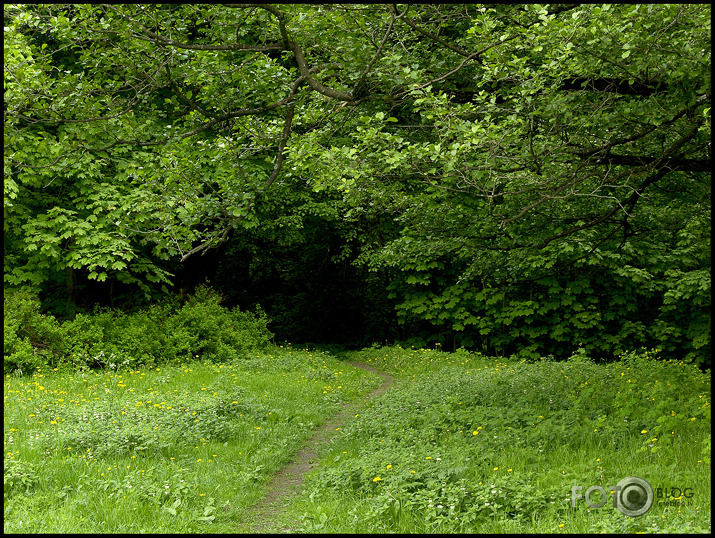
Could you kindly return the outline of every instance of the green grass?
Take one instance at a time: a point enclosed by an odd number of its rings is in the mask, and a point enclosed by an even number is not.
[[[649,532],[710,532],[710,376],[684,363],[654,358],[652,352],[632,353],[613,364],[595,365],[579,352],[568,362],[539,361],[535,363],[489,358],[461,351],[454,353],[393,347],[352,352],[343,357],[369,364],[398,378],[393,390],[363,406],[321,451],[320,464],[307,478],[304,490],[277,519],[306,532],[513,532],[538,533]],[[176,366],[83,372],[38,370],[33,376],[6,375],[4,400],[5,532],[115,532],[230,533],[250,531],[248,509],[263,497],[268,480],[312,434],[314,427],[338,412],[341,403],[356,399],[382,384],[382,379],[318,351],[277,348],[223,364],[195,361]],[[571,486],[611,486],[632,474],[646,479],[656,489],[688,488],[685,495],[658,499],[645,515],[630,519],[607,502],[602,509],[590,509],[583,500],[571,508]]]
[[[236,532],[246,521],[246,509],[262,498],[267,481],[311,435],[312,428],[338,412],[341,402],[353,400],[383,383],[379,376],[355,368],[320,352],[277,348],[272,353],[256,354],[223,365],[197,361],[182,365],[133,370],[73,372],[39,370],[31,377],[6,376],[4,404],[5,532],[47,532],[70,533],[113,532]]]
[[[306,492],[289,509],[306,532],[369,533],[461,532],[486,533],[708,532],[710,527],[710,377],[683,363],[656,360],[649,351],[630,355],[611,365],[595,365],[579,352],[567,363],[543,361],[533,364],[487,358],[463,352],[451,354],[424,350],[388,348],[362,351],[355,357],[401,378],[401,383],[341,430],[343,434],[322,452],[321,467],[307,479]],[[582,500],[571,508],[572,486],[609,488],[630,475],[645,478],[656,489],[689,488],[681,498],[657,498],[653,507],[643,516],[631,518],[614,509],[610,498],[602,509],[590,509]]]

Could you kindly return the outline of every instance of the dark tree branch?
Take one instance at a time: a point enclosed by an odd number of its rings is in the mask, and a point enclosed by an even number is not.
[[[585,165],[581,163],[571,175],[571,179],[567,180],[556,186],[547,194],[538,200],[525,207],[518,213],[512,217],[502,221],[499,227],[500,229],[504,229],[506,225],[520,218],[525,214],[535,208],[557,197],[561,192],[578,184],[595,175],[594,173],[588,173],[582,176],[579,175],[579,169],[584,167]]]
[[[464,57],[471,57],[473,54],[461,48],[420,27],[408,18],[404,16],[409,8],[409,5],[403,13],[398,16],[396,7],[393,3],[389,7],[390,11],[394,18],[399,18],[407,25],[414,30],[437,42],[443,46],[451,50]]]
[[[193,109],[205,116],[215,118],[218,116],[214,113],[210,112],[206,110],[191,99],[190,99],[180,90],[178,86],[173,79],[171,75],[171,71],[168,64],[166,64],[165,67],[169,83],[179,98]]]
[[[627,215],[632,212],[635,206],[641,198],[644,191],[650,186],[654,184],[671,172],[673,169],[667,166],[670,160],[670,155],[674,154],[696,135],[704,119],[700,118],[689,132],[665,151],[663,155],[644,167],[656,170],[645,179],[624,203],[616,202],[609,211],[600,217],[590,222],[577,226],[572,227],[545,240],[537,248],[543,248],[556,239],[570,235],[581,230],[595,226],[605,221],[621,209]]]
[[[181,43],[174,40],[159,35],[153,32],[140,23],[122,13],[112,5],[108,4],[102,4],[105,8],[109,8],[140,31],[135,31],[134,37],[141,40],[151,42],[158,45],[174,47],[189,50],[238,50],[252,52],[266,52],[280,50],[285,49],[281,44],[259,45],[247,45],[238,43],[221,45],[202,45],[190,43]],[[249,8],[249,5],[244,6]]]
[[[710,94],[703,94],[695,100],[692,105],[680,111],[669,119],[663,122],[659,125],[650,125],[637,133],[629,136],[614,139],[603,145],[598,147],[585,150],[574,151],[574,154],[581,157],[585,157],[597,155],[602,158],[605,156],[610,156],[610,151],[613,147],[626,144],[643,138],[660,127],[670,125],[688,114],[692,113],[700,106],[710,101]]]
[[[407,8],[403,14],[397,15],[393,12],[391,7],[391,19],[387,30],[376,52],[371,60],[359,76],[357,82],[354,86],[357,90],[352,93],[360,93],[357,89],[360,88],[365,78],[372,68],[374,64],[380,56],[387,40],[392,31],[395,19],[403,16],[407,12]]]
[[[670,89],[666,84],[656,81],[648,84],[636,82],[630,83],[627,79],[607,78],[567,78],[558,88],[562,91],[586,91],[624,95],[641,96],[649,96],[659,93],[666,92]],[[444,92],[455,96],[456,102],[465,103],[470,101],[484,89],[480,88],[475,90],[465,89],[443,89]],[[509,80],[499,80],[491,91],[505,90],[505,88],[518,86],[519,81]],[[436,82],[443,79],[457,71],[456,69],[446,75],[433,80],[429,83]],[[479,51],[479,55],[492,47],[501,44],[499,42]]]
[[[559,89],[564,91],[577,90],[584,90],[600,92],[610,92],[625,95],[648,96],[658,93],[665,92],[669,90],[668,84],[656,81],[648,84],[634,81],[632,83],[627,80],[610,77],[593,78],[581,77],[566,80],[562,84]]]
[[[285,157],[285,148],[289,139],[295,111],[295,103],[287,108],[286,116],[282,133],[279,143],[277,154],[273,169],[262,190],[259,194],[265,192],[273,183],[280,173]],[[199,252],[204,253],[210,248],[214,248],[226,241],[229,234],[245,216],[233,217],[220,234],[216,233],[211,237],[189,251],[182,255],[180,261],[183,262],[191,256]],[[255,198],[246,209],[247,214],[255,204],[256,200]]]
[[[287,43],[292,47],[301,75],[306,78],[305,79],[306,84],[323,95],[343,101],[350,102],[354,100],[352,93],[339,91],[325,86],[310,76],[310,69],[308,68],[306,60],[302,50],[297,43],[291,41]]]
[[[352,93],[343,92],[327,87],[316,80],[311,75],[311,71],[308,67],[305,56],[301,48],[295,41],[291,40],[285,25],[286,19],[285,14],[274,6],[267,4],[224,4],[225,6],[238,8],[257,7],[268,11],[274,15],[278,21],[280,34],[283,40],[283,46],[281,50],[292,50],[299,68],[300,74],[304,77],[306,84],[318,92],[325,96],[349,102],[354,101]]]
[[[290,136],[291,129],[295,111],[295,105],[291,105],[287,110],[284,126],[279,143],[276,160],[274,164],[274,168],[264,186],[264,191],[268,189],[275,180],[280,172],[285,156],[284,151]]]
[[[613,165],[638,167],[650,165],[657,162],[663,167],[671,171],[711,172],[711,166],[711,162],[710,158],[704,159],[671,158],[661,162],[660,158],[656,157],[629,155],[621,155],[609,154],[602,158],[600,164],[608,164]]]
[[[627,176],[656,169],[656,172],[643,182],[639,188],[624,203],[631,209],[635,206],[643,191],[650,185],[672,171],[677,170],[671,164],[681,160],[692,161],[688,159],[680,159],[671,157],[696,135],[704,119],[700,118],[689,132],[663,152],[659,157],[651,158],[644,158],[644,162],[638,163],[634,161],[630,164],[635,168],[621,172],[611,181],[617,181]],[[506,225],[518,219],[531,210],[555,198],[566,189],[574,186],[593,176],[593,172],[579,177],[578,171],[586,163],[582,163],[573,173],[571,179],[560,184],[539,199],[525,207],[514,216],[503,220],[500,225],[500,229],[504,229]],[[540,248],[547,245],[551,241],[589,227],[594,226],[604,221],[620,209],[626,211],[623,204],[617,202],[610,211],[603,216],[591,222],[581,226],[571,228],[547,240]]]

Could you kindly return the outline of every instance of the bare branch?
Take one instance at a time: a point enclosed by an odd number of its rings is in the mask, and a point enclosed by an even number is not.
[[[654,184],[673,170],[666,165],[669,161],[669,155],[673,154],[677,151],[697,134],[698,130],[704,119],[699,119],[690,131],[683,137],[671,146],[658,158],[644,168],[650,168],[655,169],[655,172],[646,178],[623,204],[619,202],[613,205],[611,209],[600,217],[590,222],[577,226],[572,227],[549,238],[540,244],[537,248],[543,248],[551,242],[555,240],[572,234],[576,232],[599,224],[605,221],[620,210],[624,211],[626,214],[630,213],[641,198],[644,192],[649,186]]]
[[[662,166],[674,171],[675,170],[697,172],[708,172],[712,171],[710,158],[702,159],[670,158],[663,162]],[[638,155],[623,155],[609,154],[601,160],[613,165],[626,166],[642,166],[660,162],[658,157],[653,157]]]
[[[643,138],[655,130],[664,125],[670,125],[696,109],[696,108],[701,105],[710,101],[710,94],[703,94],[690,106],[682,110],[676,114],[670,119],[661,123],[660,125],[650,125],[641,131],[630,136],[615,139],[599,147],[587,150],[573,152],[578,156],[585,157],[590,155],[601,154],[605,153],[609,154],[612,147],[629,143]]]
[[[584,229],[595,226],[605,221],[620,210],[624,210],[622,204],[616,202],[610,210],[603,215],[589,222],[580,225],[574,226],[560,233],[550,237],[536,247],[542,249],[555,240],[570,235]],[[651,184],[656,182],[669,173],[669,170],[663,169],[657,171],[646,179],[641,185],[638,190],[631,195],[626,203],[632,204],[631,209],[640,197],[642,192]]]

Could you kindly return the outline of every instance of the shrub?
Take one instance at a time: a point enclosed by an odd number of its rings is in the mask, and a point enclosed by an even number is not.
[[[65,364],[75,369],[121,365],[131,367],[181,361],[197,357],[218,362],[225,362],[243,357],[247,351],[266,346],[273,335],[267,330],[268,320],[262,312],[256,314],[221,307],[222,296],[204,285],[182,305],[171,301],[159,303],[130,314],[115,310],[97,310],[92,315],[78,313],[74,319],[59,323],[53,316],[40,313],[40,302],[36,297],[25,292],[11,292],[6,294],[4,304],[4,366],[7,371],[19,370],[26,372],[41,366],[56,366]]]
[[[167,345],[165,333],[165,318],[169,311],[168,307],[161,305],[153,305],[153,306],[131,314],[124,314],[120,312],[112,312],[111,325],[106,332],[105,343],[110,351],[118,350],[118,361],[132,367],[139,365],[152,365],[158,362],[170,361],[175,355],[175,351],[172,347]]]
[[[177,345],[183,345],[190,334],[195,340],[193,344],[195,353],[206,359],[223,362],[236,358],[244,351],[263,347],[268,344],[272,335],[267,328],[268,319],[261,313],[255,314],[242,312],[236,308],[229,310],[220,305],[222,299],[221,295],[207,287],[201,286],[176,313],[167,320],[165,333]]]
[[[85,368],[97,365],[101,366],[105,365],[99,359],[103,357],[103,349],[104,332],[101,326],[97,324],[92,317],[80,313],[72,320],[67,321],[62,324],[63,336],[64,358],[63,362],[71,364],[75,368]]]
[[[61,325],[53,316],[41,314],[39,299],[34,295],[26,291],[18,290],[4,293],[4,367],[6,371],[16,370],[25,371],[33,370],[42,365],[55,364],[63,354],[63,338]]]

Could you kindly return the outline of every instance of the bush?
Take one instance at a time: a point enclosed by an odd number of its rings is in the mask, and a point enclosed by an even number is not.
[[[172,302],[160,303],[130,315],[116,314],[105,322],[105,344],[121,357],[117,361],[132,364],[150,364],[183,361],[198,357],[218,362],[225,362],[239,357],[243,352],[265,346],[273,336],[267,329],[266,315],[241,312],[237,308],[230,310],[221,306],[222,296],[208,287],[202,286],[182,305]]]
[[[26,291],[18,290],[4,293],[4,368],[6,372],[15,370],[26,371],[33,370],[42,365],[56,364],[63,354],[63,332],[60,324],[52,315],[44,315],[40,313],[40,303],[38,297]]]
[[[272,335],[267,328],[268,321],[263,313],[255,314],[242,312],[235,308],[231,310],[221,307],[222,296],[208,287],[202,286],[197,289],[194,295],[180,308],[178,312],[167,320],[165,333],[179,346],[185,342],[188,334],[195,339],[194,352],[204,358],[211,360],[223,362],[236,358],[240,354],[251,349],[260,348],[268,344]]]
[[[85,368],[97,365],[102,366],[103,364],[98,359],[102,357],[104,332],[101,326],[97,325],[92,317],[84,314],[77,314],[73,320],[67,321],[62,324],[64,348],[64,353],[63,362],[71,364],[75,368]]]
[[[157,304],[130,314],[114,310],[95,311],[92,315],[78,314],[72,319],[60,324],[53,316],[41,314],[39,299],[25,292],[10,292],[5,295],[4,340],[4,364],[6,371],[18,370],[26,372],[42,366],[68,365],[74,369],[123,366],[130,367],[188,360],[197,357],[218,362],[224,362],[239,358],[247,351],[263,347],[268,344],[273,335],[267,330],[268,320],[262,312],[255,314],[222,307],[220,294],[205,286],[200,288],[182,305],[169,301]]]

